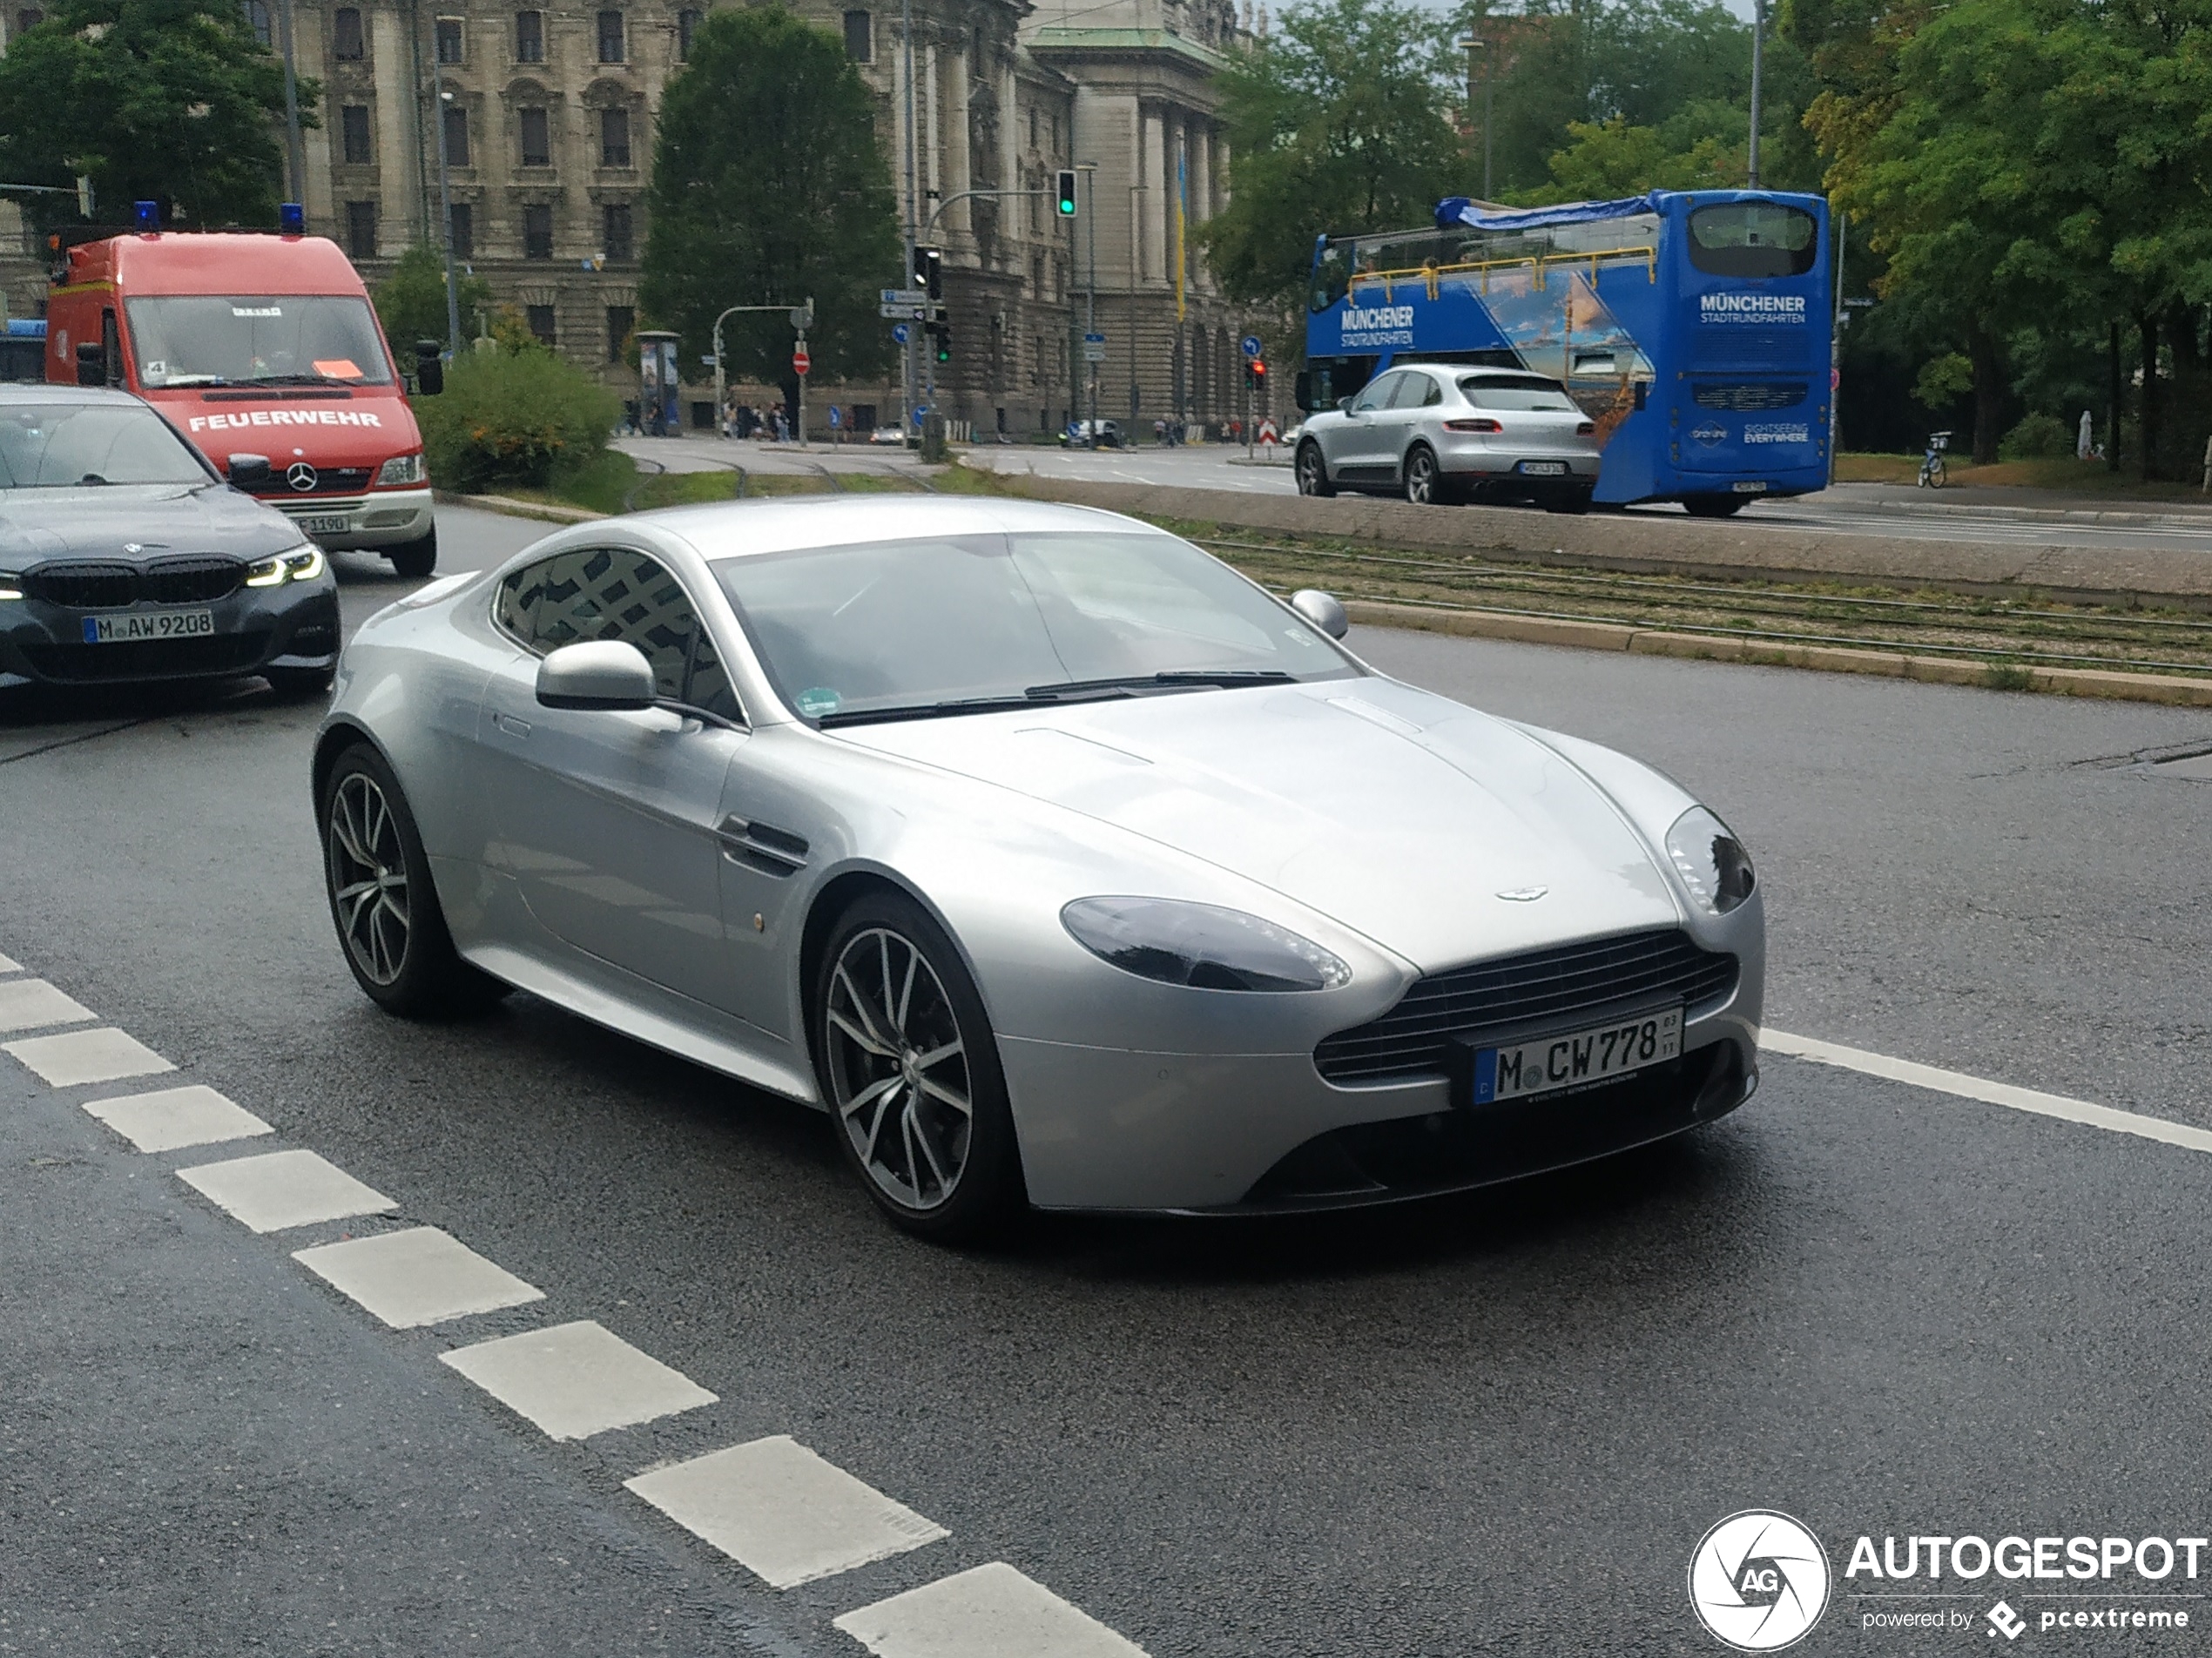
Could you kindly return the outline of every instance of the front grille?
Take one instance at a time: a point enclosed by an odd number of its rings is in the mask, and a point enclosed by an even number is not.
[[[99,644],[27,644],[24,648],[35,671],[51,680],[71,682],[148,680],[249,672],[260,659],[270,638],[264,630],[244,634]]]
[[[1617,1006],[1680,1000],[1693,1006],[1730,993],[1739,968],[1735,956],[1703,950],[1680,930],[1662,930],[1611,938],[1487,961],[1422,978],[1380,1019],[1325,1039],[1314,1051],[1320,1075],[1335,1084],[1354,1084],[1445,1075],[1449,1039],[1588,1015]]]
[[[311,491],[288,490],[293,496],[366,490],[373,476],[371,468],[317,468],[317,480]]]
[[[319,516],[353,511],[366,505],[366,497],[358,495],[344,499],[328,498],[318,494],[288,494],[262,497],[264,503],[276,508],[292,516]]]
[[[25,574],[23,590],[30,597],[67,607],[85,610],[118,608],[130,605],[136,600],[139,572],[134,566],[120,563],[82,562],[43,564]]]
[[[139,596],[157,603],[175,604],[208,603],[226,597],[238,590],[243,582],[244,568],[237,560],[218,557],[158,560],[147,569],[139,584]]]
[[[1795,407],[1805,401],[1810,383],[1802,381],[1763,382],[1709,382],[1694,385],[1693,400],[1699,408],[1740,412],[1769,411]]]

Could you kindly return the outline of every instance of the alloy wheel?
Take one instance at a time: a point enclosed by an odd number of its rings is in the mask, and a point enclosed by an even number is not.
[[[1426,449],[1418,448],[1406,459],[1405,492],[1406,500],[1416,504],[1430,504],[1433,500],[1435,479],[1435,461]]]
[[[377,986],[393,985],[405,967],[412,927],[405,856],[397,818],[375,779],[360,772],[344,777],[333,794],[327,834],[328,878],[342,937],[359,969]]]
[[[1322,464],[1318,449],[1310,444],[1300,448],[1297,459],[1297,483],[1300,494],[1311,496],[1318,495]]]
[[[858,932],[845,944],[831,975],[826,1014],[832,1103],[860,1162],[882,1192],[908,1210],[934,1210],[953,1196],[967,1165],[973,1136],[974,1107],[965,1047],[955,1013],[938,974],[917,945],[896,931],[878,926]]]

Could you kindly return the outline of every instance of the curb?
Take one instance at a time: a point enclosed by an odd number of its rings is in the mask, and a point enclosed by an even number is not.
[[[1700,660],[1892,677],[1922,682],[2186,706],[2212,707],[2212,679],[2010,664],[1819,645],[1793,646],[1762,640],[1738,640],[1597,623],[1565,622],[1367,600],[1345,600],[1347,615],[1357,623],[1499,640]]]
[[[511,516],[535,519],[561,525],[597,521],[610,516],[593,510],[564,507],[492,495],[474,495],[441,489],[433,490],[435,502],[491,511]]]

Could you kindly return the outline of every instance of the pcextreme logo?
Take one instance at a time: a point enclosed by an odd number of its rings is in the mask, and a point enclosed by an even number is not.
[[[1775,1652],[1796,1643],[1815,1627],[1829,1602],[1831,1587],[1830,1563],[1824,1548],[1809,1529],[1790,1516],[1774,1511],[1749,1510],[1728,1517],[1709,1530],[1694,1552],[1689,1573],[1689,1599],[1699,1621],[1713,1635],[1740,1652]]]

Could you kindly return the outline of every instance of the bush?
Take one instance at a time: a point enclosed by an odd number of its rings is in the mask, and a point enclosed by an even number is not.
[[[507,484],[541,488],[587,465],[603,451],[622,409],[618,398],[568,361],[542,347],[514,352],[499,349],[466,353],[448,367],[442,394],[414,400],[432,480],[439,487],[463,491],[482,491]]]
[[[2000,441],[2000,457],[2008,461],[2067,456],[2074,454],[2076,434],[2061,421],[2046,414],[2028,414]]]

